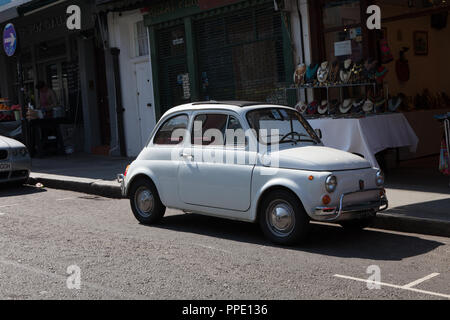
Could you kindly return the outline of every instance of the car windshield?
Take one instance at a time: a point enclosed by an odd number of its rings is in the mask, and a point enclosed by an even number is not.
[[[320,141],[314,131],[306,120],[297,112],[293,110],[282,108],[266,108],[249,111],[246,116],[250,126],[256,133],[259,142],[264,144],[287,143],[310,142],[316,144]]]

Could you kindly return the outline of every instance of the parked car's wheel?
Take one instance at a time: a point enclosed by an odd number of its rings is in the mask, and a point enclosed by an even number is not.
[[[162,204],[155,186],[149,179],[142,178],[138,178],[131,186],[130,193],[130,201],[133,213],[137,220],[143,224],[153,224],[161,220],[165,213],[166,207]]]
[[[305,211],[301,202],[295,195],[288,191],[284,190],[275,190],[262,200],[260,207],[259,219],[260,227],[267,238],[274,243],[284,245],[289,245],[298,243],[306,238],[309,230],[309,217]]]
[[[368,218],[359,219],[344,221],[340,222],[340,224],[346,231],[355,232],[363,230],[363,229],[368,227],[373,223],[374,219],[373,217],[366,217]]]

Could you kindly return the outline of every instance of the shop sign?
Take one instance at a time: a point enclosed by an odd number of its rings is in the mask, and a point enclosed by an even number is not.
[[[16,51],[17,45],[17,35],[13,24],[10,23],[5,26],[3,34],[3,46],[6,54],[10,57],[14,55]]]
[[[63,26],[65,27],[66,25],[66,15],[60,15],[58,16],[57,16],[46,18],[27,26],[20,30],[25,34],[23,35],[33,35],[38,33],[50,31]]]

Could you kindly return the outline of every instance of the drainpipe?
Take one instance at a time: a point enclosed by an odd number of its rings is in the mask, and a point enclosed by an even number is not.
[[[111,48],[110,50],[112,57],[113,61],[114,81],[115,85],[116,107],[117,118],[118,134],[119,141],[120,151],[121,156],[125,157],[127,156],[126,147],[124,125],[124,119],[123,114],[125,110],[122,104],[122,97],[120,76],[119,59],[120,49],[116,48]]]

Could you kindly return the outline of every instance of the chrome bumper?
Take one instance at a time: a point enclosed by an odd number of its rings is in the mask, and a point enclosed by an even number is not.
[[[388,201],[384,189],[371,189],[368,190],[343,194],[340,198],[339,206],[335,207],[316,207],[314,211],[314,219],[320,221],[326,221],[333,222],[361,218],[365,216],[374,216],[378,212],[386,210],[388,207]],[[346,197],[353,196],[369,192],[375,192],[375,191],[379,192],[380,196],[378,200],[365,201],[358,203],[346,204],[345,199]]]
[[[121,190],[122,196],[126,196],[125,180],[125,176],[122,174],[118,174],[117,177],[117,181],[121,186]]]

